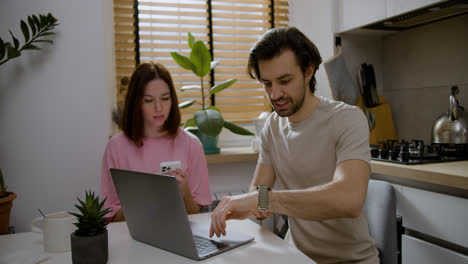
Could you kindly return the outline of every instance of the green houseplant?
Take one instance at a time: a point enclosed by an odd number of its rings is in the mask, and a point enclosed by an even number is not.
[[[43,42],[52,44],[54,42],[52,40],[44,39],[45,36],[56,34],[52,30],[58,25],[57,20],[50,12],[46,15],[40,13],[39,16],[33,15],[27,17],[27,23],[22,19],[20,23],[21,30],[23,34],[24,40],[24,44],[20,46],[20,42],[14,35],[10,30],[9,32],[12,38],[12,42],[5,42],[0,37],[0,65],[1,65],[14,58],[19,57],[24,50],[41,50],[36,44]]]
[[[106,199],[99,203],[99,197],[90,190],[86,192],[85,200],[83,201],[77,198],[79,203],[74,206],[79,210],[79,213],[69,212],[71,214],[77,217],[78,222],[73,224],[78,228],[71,235],[72,262],[75,264],[87,263],[88,264],[96,264],[107,263],[108,257],[108,235],[106,227],[108,223],[109,218],[104,216],[112,210],[102,208]]]
[[[186,108],[194,104],[198,104],[202,107],[194,113],[194,117],[186,121],[184,128],[189,131],[196,134],[202,142],[205,149],[205,153],[215,153],[220,151],[216,147],[216,142],[212,152],[206,148],[206,144],[205,140],[215,140],[208,137],[215,138],[221,133],[223,127],[236,134],[243,135],[254,135],[251,131],[225,120],[222,115],[220,109],[212,105],[208,106],[203,79],[206,76],[218,65],[219,61],[212,61],[211,55],[205,44],[201,40],[196,41],[192,34],[188,32],[188,45],[190,49],[190,58],[175,52],[170,53],[175,62],[181,67],[191,71],[200,78],[200,85],[182,86],[181,91],[190,90],[200,90],[201,94],[201,101],[195,100],[186,101],[179,104],[179,108]],[[238,79],[230,79],[215,85],[209,89],[209,95],[215,94],[229,87],[235,83]]]

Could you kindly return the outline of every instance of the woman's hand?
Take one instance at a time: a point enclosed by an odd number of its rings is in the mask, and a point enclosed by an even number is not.
[[[186,209],[187,213],[191,214],[198,213],[199,213],[200,209],[199,205],[196,203],[193,197],[187,180],[187,176],[186,172],[181,170],[182,169],[176,169],[175,171],[171,171],[165,174],[175,176],[182,194]]]
[[[174,171],[170,171],[167,173],[166,174],[168,175],[175,176],[182,194],[185,200],[186,197],[191,196],[191,193],[189,185],[188,186],[187,176],[186,172],[181,170],[182,169],[177,169]]]

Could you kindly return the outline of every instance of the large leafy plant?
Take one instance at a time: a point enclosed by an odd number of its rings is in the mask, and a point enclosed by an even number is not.
[[[94,236],[104,232],[108,223],[108,217],[104,216],[112,210],[108,209],[104,209],[102,208],[105,202],[106,198],[101,202],[99,202],[99,196],[95,196],[94,192],[86,191],[85,202],[77,198],[79,203],[74,206],[79,210],[79,213],[69,212],[73,215],[77,217],[78,222],[73,224],[78,228],[75,232],[75,236]]]
[[[44,39],[45,36],[56,34],[52,30],[58,25],[57,20],[50,12],[46,15],[40,13],[38,18],[36,15],[28,16],[27,19],[27,23],[22,19],[20,23],[21,30],[23,34],[24,40],[24,44],[20,46],[20,41],[15,37],[13,33],[9,30],[12,40],[12,42],[5,42],[0,37],[0,65],[14,58],[19,57],[24,50],[41,50],[36,44],[43,42],[52,44],[54,42],[52,40]]]
[[[186,121],[184,128],[192,132],[198,129],[205,134],[211,137],[215,137],[219,135],[224,127],[236,134],[243,135],[254,135],[253,133],[235,124],[225,120],[222,116],[220,109],[212,105],[208,106],[203,79],[218,65],[219,61],[212,61],[211,55],[205,44],[201,41],[196,41],[192,34],[188,32],[188,45],[190,49],[190,58],[175,52],[170,53],[175,62],[181,67],[191,71],[200,78],[200,85],[195,85],[183,86],[180,90],[200,90],[201,94],[201,102],[197,100],[192,100],[180,103],[179,108],[186,108],[194,104],[201,104],[201,109],[195,112],[194,117]],[[229,87],[235,83],[238,79],[230,79],[215,85],[209,89],[209,95],[215,94]]]

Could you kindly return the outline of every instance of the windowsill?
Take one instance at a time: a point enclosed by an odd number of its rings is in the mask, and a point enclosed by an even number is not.
[[[208,164],[229,163],[238,162],[257,161],[259,154],[252,149],[249,145],[248,147],[231,147],[221,148],[221,152],[218,154],[212,154],[206,155],[206,159]]]

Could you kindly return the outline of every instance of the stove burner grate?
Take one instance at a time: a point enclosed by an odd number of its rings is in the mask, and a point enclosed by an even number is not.
[[[425,145],[423,140],[417,140],[407,141],[403,140],[399,141],[395,140],[388,140],[386,141],[370,145],[370,151],[372,160],[383,161],[408,165],[455,161],[468,160],[468,144],[435,144]]]

